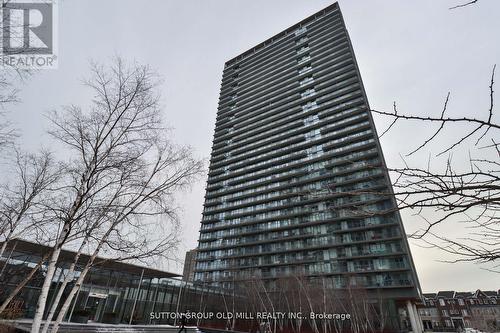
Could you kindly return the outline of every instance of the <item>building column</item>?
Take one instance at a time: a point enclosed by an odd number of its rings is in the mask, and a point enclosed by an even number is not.
[[[417,324],[417,325],[419,328],[419,332],[424,332],[424,329],[422,321],[418,312],[418,310],[415,303],[412,303],[412,305],[414,312]]]
[[[141,274],[137,289],[137,294],[134,300],[130,316],[129,325],[132,325],[133,318],[138,300],[141,293],[142,279],[143,281],[144,274],[144,270],[143,268]]]
[[[419,320],[418,316],[415,316],[414,307],[413,309],[413,304],[408,300],[406,304],[407,308],[408,315],[410,320],[411,328],[413,333],[422,333],[421,327],[421,323],[419,326],[418,321]]]

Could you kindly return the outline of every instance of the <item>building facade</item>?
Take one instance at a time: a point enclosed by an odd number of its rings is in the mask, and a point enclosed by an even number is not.
[[[422,321],[423,328],[427,331],[434,331],[439,332],[454,331],[458,332],[470,328],[486,332],[497,332],[500,328],[500,291],[484,291],[478,290],[474,292],[439,291],[438,293],[425,293],[422,301],[417,303],[418,312]]]
[[[194,271],[196,259],[197,249],[193,249],[191,250],[186,252],[183,271],[183,281],[187,281],[191,282],[194,281]]]
[[[215,289],[182,281],[179,275],[148,267],[144,267],[116,261],[97,258],[96,262],[103,262],[92,267],[76,295],[64,320],[82,323],[93,322],[116,324],[175,324],[175,318],[157,315],[166,312],[173,313],[199,310],[201,306],[211,309],[218,309],[216,304],[221,303],[221,293]],[[0,280],[0,305],[9,295],[30,272],[46,253],[50,253],[52,248],[21,240],[10,241],[6,250],[7,256],[0,258],[1,275]],[[11,302],[5,311],[0,314],[0,319],[28,319],[34,317],[37,302],[45,276],[46,268],[37,271]],[[75,256],[75,252],[62,250],[57,266],[56,273],[51,284],[47,300],[46,316]],[[88,259],[88,255],[82,255],[76,267],[76,274],[63,291],[63,300],[74,286],[79,273]],[[201,324],[212,325],[208,320]],[[193,326],[197,321],[189,321]]]
[[[384,167],[384,160],[350,41],[338,5],[334,4],[226,63],[224,69],[199,242],[195,280],[227,285],[234,280],[242,280],[256,276],[268,279],[291,274],[314,275],[330,275],[334,287],[346,286],[347,282],[368,288],[385,289],[395,294],[418,297],[418,282],[400,217],[393,210],[395,205],[393,196],[380,193],[391,193],[391,185]],[[345,276],[354,274],[354,278],[349,280]]]
[[[272,289],[277,279],[289,276],[320,278],[331,288],[358,287],[386,298],[409,300],[420,296],[420,288],[400,216],[395,209],[396,205],[378,138],[354,54],[339,6],[335,3],[227,62],[224,67],[195,270],[195,282],[208,283],[230,289],[239,281],[261,279]],[[412,326],[418,324],[415,318],[416,308],[402,309],[413,322]]]

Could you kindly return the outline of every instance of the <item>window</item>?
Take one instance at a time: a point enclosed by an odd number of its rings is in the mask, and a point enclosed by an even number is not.
[[[314,81],[312,77],[306,77],[298,83],[300,83],[300,86],[303,86]]]
[[[322,145],[318,145],[307,149],[307,152],[309,156],[319,155],[323,154]]]
[[[430,314],[428,310],[426,309],[419,309],[419,312],[421,316],[430,316]]]
[[[297,45],[299,45],[303,43],[308,41],[308,40],[307,36],[303,36],[305,37],[302,37],[298,40],[296,42]]]
[[[310,116],[305,119],[304,118],[304,123],[306,126],[318,123],[319,122],[319,118],[318,115],[310,115]]]
[[[312,58],[308,55],[304,55],[304,56],[298,59],[298,64],[301,64],[310,60]]]
[[[301,93],[301,98],[305,98],[316,94],[316,92],[314,88],[309,88],[311,89],[308,89]]]
[[[315,109],[318,107],[316,101],[309,101],[311,102],[306,103],[308,104],[302,105],[302,109],[305,111],[307,111]]]
[[[441,306],[445,306],[445,300],[443,299],[439,299],[439,303]]]
[[[446,310],[442,310],[442,315],[448,317],[449,315],[448,316],[448,311]]]
[[[298,72],[299,75],[302,74],[306,73],[312,70],[312,67],[309,65],[302,67]]]
[[[299,49],[297,50],[297,54],[301,54],[309,50],[309,46],[306,44],[304,45]]]
[[[464,299],[458,299],[459,306],[460,305],[464,306],[463,305],[465,304],[463,300]]]
[[[297,36],[301,35],[307,31],[307,28],[306,27],[302,27],[300,28],[296,30],[295,30],[294,34]]]

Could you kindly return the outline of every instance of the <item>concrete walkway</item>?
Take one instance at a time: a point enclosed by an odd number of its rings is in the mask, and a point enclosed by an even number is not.
[[[109,332],[132,333],[142,332],[151,333],[177,333],[180,328],[167,325],[130,325],[114,324],[92,323],[84,324],[63,322],[61,325],[58,332],[61,333],[86,333],[103,332],[101,333]],[[21,320],[1,320],[0,323],[17,329],[25,332],[29,332],[32,324],[32,320],[26,319]],[[186,327],[186,333],[199,333],[200,331],[195,327]]]

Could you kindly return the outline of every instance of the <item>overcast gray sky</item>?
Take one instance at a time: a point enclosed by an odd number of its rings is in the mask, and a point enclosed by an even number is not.
[[[30,150],[48,142],[45,132],[47,123],[42,114],[66,104],[85,104],[85,96],[82,92],[81,79],[86,77],[89,59],[105,61],[116,55],[152,65],[165,79],[162,93],[166,120],[173,129],[176,142],[192,145],[200,157],[209,157],[213,133],[222,71],[224,62],[330,4],[331,0],[152,0],[140,2],[135,0],[97,1],[59,0],[59,69],[40,71],[21,88],[22,103],[12,107],[12,117],[23,133],[22,144]],[[489,78],[493,64],[500,63],[500,46],[498,42],[500,1],[480,0],[476,5],[451,11],[447,8],[464,0],[421,1],[341,0],[340,4],[355,51],[372,109],[391,110],[393,101],[397,101],[400,109],[408,113],[439,113],[447,92],[451,91],[450,109],[457,114],[479,115],[487,112]],[[412,240],[412,249],[423,291],[454,289],[466,290],[499,288],[499,275],[472,264],[447,264],[436,260],[443,257],[439,252],[415,246]],[[180,198],[184,231],[181,253],[196,246],[203,201],[205,181]],[[405,153],[419,141],[425,129],[402,126],[381,141],[389,166],[399,163],[399,153]],[[415,230],[415,220],[406,214],[404,219],[407,230]],[[163,268],[179,272],[182,267],[164,266]],[[385,122],[376,118],[379,131]],[[449,226],[443,226],[445,232],[453,229]]]

